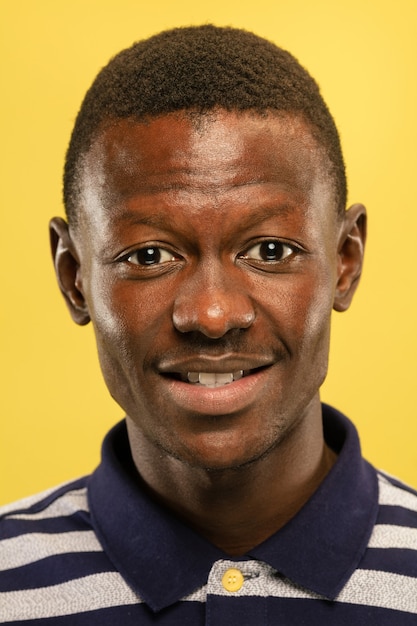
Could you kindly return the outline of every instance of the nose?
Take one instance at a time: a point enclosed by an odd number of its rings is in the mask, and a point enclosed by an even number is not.
[[[173,316],[174,327],[180,332],[184,333],[197,331],[212,339],[220,338],[232,329],[245,329],[250,327],[255,319],[255,310],[251,299],[232,277],[225,279],[219,271],[197,272],[193,277],[184,283],[177,294],[174,305]]]

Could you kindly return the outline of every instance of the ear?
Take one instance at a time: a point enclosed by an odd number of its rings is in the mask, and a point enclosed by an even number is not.
[[[341,312],[348,309],[359,282],[362,270],[363,263],[364,249],[366,237],[366,210],[364,206],[360,204],[355,204],[345,212],[340,229],[338,247],[338,278],[335,293],[333,308],[337,311]]]
[[[81,277],[80,276],[80,264],[77,252],[69,231],[68,224],[61,218],[53,218],[49,223],[51,248],[58,284],[63,295],[73,320],[80,325],[85,325],[89,323],[90,319],[87,305],[83,294]]]

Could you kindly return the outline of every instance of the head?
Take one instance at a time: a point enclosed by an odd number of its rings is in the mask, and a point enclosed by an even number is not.
[[[83,168],[83,159],[103,127],[119,119],[146,120],[177,111],[185,111],[196,120],[216,109],[241,112],[250,111],[261,116],[269,112],[295,114],[305,121],[327,157],[327,174],[333,185],[336,211],[344,212],[346,203],[346,180],[344,162],[337,128],[315,81],[291,54],[268,41],[244,30],[203,25],[198,27],[179,28],[164,32],[138,43],[116,55],[99,73],[86,95],[75,123],[66,159],[64,178],[64,201],[69,222],[75,225],[80,202],[79,191]]]
[[[364,235],[364,208],[358,204],[345,212],[346,183],[337,130],[315,82],[290,54],[244,31],[207,26],[164,32],[121,53],[101,72],[87,94],[73,132],[65,169],[65,194],[69,225],[59,218],[52,221],[52,244],[59,283],[74,320],[81,325],[93,321],[101,365],[109,390],[127,414],[130,437],[141,447],[194,466],[213,469],[241,467],[266,456],[294,432],[311,452],[313,432],[321,432],[319,390],[327,372],[331,310],[348,308],[361,272]]]

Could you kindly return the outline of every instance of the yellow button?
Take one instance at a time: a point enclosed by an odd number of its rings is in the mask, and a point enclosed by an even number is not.
[[[240,570],[233,568],[229,568],[224,574],[222,578],[222,584],[225,589],[230,592],[235,592],[239,590],[242,586],[244,582],[244,577]]]

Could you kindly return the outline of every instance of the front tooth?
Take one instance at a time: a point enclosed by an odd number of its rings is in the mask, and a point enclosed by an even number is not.
[[[234,381],[233,380],[233,374],[231,373],[218,373],[214,376],[216,376],[216,384],[219,385],[229,384]]]
[[[216,381],[217,375],[214,373],[206,373],[202,372],[200,373],[199,374],[199,383],[206,386],[213,386],[216,384],[217,380]]]
[[[238,380],[243,377],[243,370],[239,370],[232,373],[223,373],[191,372],[187,372],[187,378],[189,382],[194,384],[199,383],[202,385],[211,387],[224,385],[232,383],[234,380]]]

